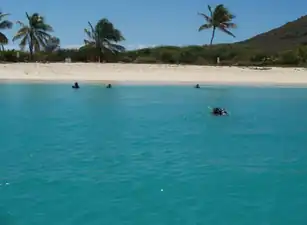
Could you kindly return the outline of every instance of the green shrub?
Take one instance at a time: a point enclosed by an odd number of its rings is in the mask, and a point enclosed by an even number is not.
[[[260,52],[258,53],[257,53],[251,56],[250,59],[251,62],[261,62],[265,61],[268,57],[268,55],[266,53]]]
[[[296,51],[291,50],[289,51],[283,52],[280,56],[280,58],[278,62],[280,63],[278,64],[285,65],[298,65],[300,63],[300,59],[297,54]]]
[[[196,65],[208,65],[209,64],[207,60],[201,57],[198,57],[196,61],[193,63]]]
[[[127,63],[132,63],[134,60],[131,58],[127,56],[123,56],[125,57],[121,57],[119,60],[120,62]]]
[[[11,50],[7,50],[5,51],[0,51],[0,61],[11,62],[22,62],[26,61],[29,57],[28,53],[23,52],[21,51]],[[18,56],[19,53],[19,58]]]
[[[261,50],[252,48],[246,45],[240,44],[221,44],[210,46],[186,46],[182,47],[174,46],[161,46],[153,48],[147,48],[113,54],[109,52],[104,54],[97,51],[95,48],[84,46],[79,49],[61,49],[51,52],[39,52],[34,54],[33,60],[38,61],[62,62],[67,58],[71,58],[72,62],[98,62],[98,60],[109,62],[142,63],[157,63],[174,64],[207,65],[216,65],[217,56],[220,58],[220,65],[240,65],[245,66],[254,65],[261,66],[284,65],[295,66],[307,64],[307,46],[300,46],[299,48],[284,52],[268,52]],[[0,61],[11,62],[24,62],[29,60],[29,53],[19,51],[19,58],[17,58],[17,51],[15,50],[0,51]]]
[[[307,62],[307,48],[306,46],[302,46],[298,48],[297,53],[301,63],[303,64]]]
[[[134,59],[134,63],[138,63],[142,64],[143,62],[143,64],[150,63],[157,63],[157,62],[156,58],[152,57],[138,57],[135,61]]]

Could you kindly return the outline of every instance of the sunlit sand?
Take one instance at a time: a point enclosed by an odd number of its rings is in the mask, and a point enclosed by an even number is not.
[[[80,82],[103,83],[160,84],[208,84],[253,85],[298,85],[307,86],[307,70],[300,68],[271,68],[266,70],[251,68],[227,67],[201,66],[167,65],[131,64],[118,64],[78,63],[52,63],[48,64],[36,63],[16,63],[14,64],[0,64],[0,80],[3,82],[14,82],[18,81],[31,82],[64,82],[70,83],[76,81]]]

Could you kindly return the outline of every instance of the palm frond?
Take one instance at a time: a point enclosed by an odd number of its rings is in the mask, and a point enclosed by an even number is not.
[[[211,23],[212,22],[212,18],[207,15],[203,13],[197,13],[200,15],[205,18],[205,20],[209,23]]]
[[[11,29],[13,25],[13,23],[11,21],[5,20],[1,22],[0,23],[0,29]]]
[[[45,24],[45,31],[50,32],[54,32],[54,30],[52,26],[48,24]]]
[[[117,44],[112,44],[111,42],[110,46],[110,50],[113,52],[121,52],[125,51],[125,47],[122,46]]]
[[[84,31],[90,40],[91,39],[95,39],[93,37],[93,33],[87,29],[85,27]]]
[[[39,31],[35,31],[35,33],[33,33],[32,38],[32,42],[35,52],[37,52],[41,50],[41,49],[46,47],[47,37],[44,37],[46,36],[40,34],[40,33],[37,32]]]
[[[59,48],[60,46],[60,39],[54,36],[47,39],[49,40],[46,41],[46,45],[44,49],[44,50],[48,52],[52,52]]]
[[[209,29],[213,27],[213,25],[211,24],[204,24],[200,26],[198,30],[199,31],[201,31],[205,29]]]
[[[101,36],[104,35],[104,39],[111,41],[116,42],[124,41],[125,40],[123,36],[119,30],[113,28],[112,30],[107,32],[107,30],[104,34],[103,32]]]
[[[10,15],[11,14],[6,13],[2,13],[0,10],[0,29],[11,29],[13,25],[13,23],[11,21],[7,20],[3,20],[4,18]]]
[[[116,29],[114,29],[114,41],[117,42],[124,41],[125,39],[120,30]]]
[[[24,51],[24,49],[27,44],[28,40],[28,36],[24,36],[19,45],[22,51],[23,49]]]
[[[16,21],[16,25],[17,24],[22,27],[23,27],[27,26],[22,22],[20,21]]]
[[[40,43],[38,39],[36,38],[31,40],[33,41],[32,42],[34,49],[35,52],[39,52],[40,50]]]
[[[47,32],[53,32],[54,31],[52,26],[49,25],[44,23],[37,23],[36,25],[36,29],[37,29]]]
[[[84,41],[85,45],[94,46],[95,46],[95,41],[91,41],[84,39]]]
[[[225,23],[221,23],[221,26],[225,28],[237,28],[237,25],[235,23],[229,22],[223,22]]]
[[[13,37],[12,41],[15,41],[25,36],[29,33],[29,27],[25,26],[26,27],[23,27],[20,29],[18,31],[14,37]]]
[[[0,20],[1,20],[5,17],[9,16],[11,14],[7,13],[4,13],[0,12]]]
[[[235,19],[237,17],[235,15],[230,13],[231,12],[228,12],[227,17],[228,17],[228,21]]]
[[[31,18],[27,12],[26,11],[26,16],[29,21],[31,20]]]
[[[213,15],[212,9],[210,5],[208,5],[208,9],[210,13],[210,16],[212,19]]]
[[[37,30],[36,33],[37,35],[43,37],[47,40],[52,37],[50,34],[42,30]]]
[[[235,35],[226,29],[227,28],[222,27],[218,27],[221,31],[235,38]]]
[[[88,22],[89,25],[91,29],[91,33],[95,33],[95,29],[94,28],[90,22]]]
[[[213,19],[215,21],[219,21],[224,20],[225,17],[226,19],[226,16],[229,12],[227,10],[224,6],[225,5],[221,4],[217,6],[216,6],[213,12],[212,20]]]
[[[8,44],[8,39],[4,34],[0,32],[0,42],[3,46],[3,44]]]
[[[236,17],[222,4],[221,4],[219,5],[215,8],[215,9],[213,13],[213,20],[221,23],[224,22],[229,22]]]
[[[48,39],[46,36],[40,35],[35,36],[37,37],[38,45],[39,45],[39,49],[40,51],[40,47],[46,48]]]

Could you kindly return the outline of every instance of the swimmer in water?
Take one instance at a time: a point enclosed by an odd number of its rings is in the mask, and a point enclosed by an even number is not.
[[[219,116],[223,116],[228,115],[228,113],[225,109],[216,107],[217,108],[213,108],[212,113],[214,115]]]
[[[105,87],[108,88],[112,88],[112,86],[113,85],[109,84]]]
[[[73,86],[72,87],[72,88],[77,89],[79,89],[80,88],[78,82],[75,82]]]
[[[195,88],[200,88],[200,86],[201,85],[197,84],[196,83]]]

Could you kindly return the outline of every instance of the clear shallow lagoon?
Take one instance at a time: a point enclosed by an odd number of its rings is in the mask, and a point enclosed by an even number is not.
[[[215,225],[307,225],[307,89],[292,88],[204,87],[200,89],[178,86],[145,87],[139,86],[123,86],[106,89],[100,86],[82,86],[80,90],[71,90],[70,85],[24,84],[0,84],[0,225],[11,225],[180,225],[210,224]],[[231,112],[231,117],[214,117],[209,114],[208,106],[223,106]]]

